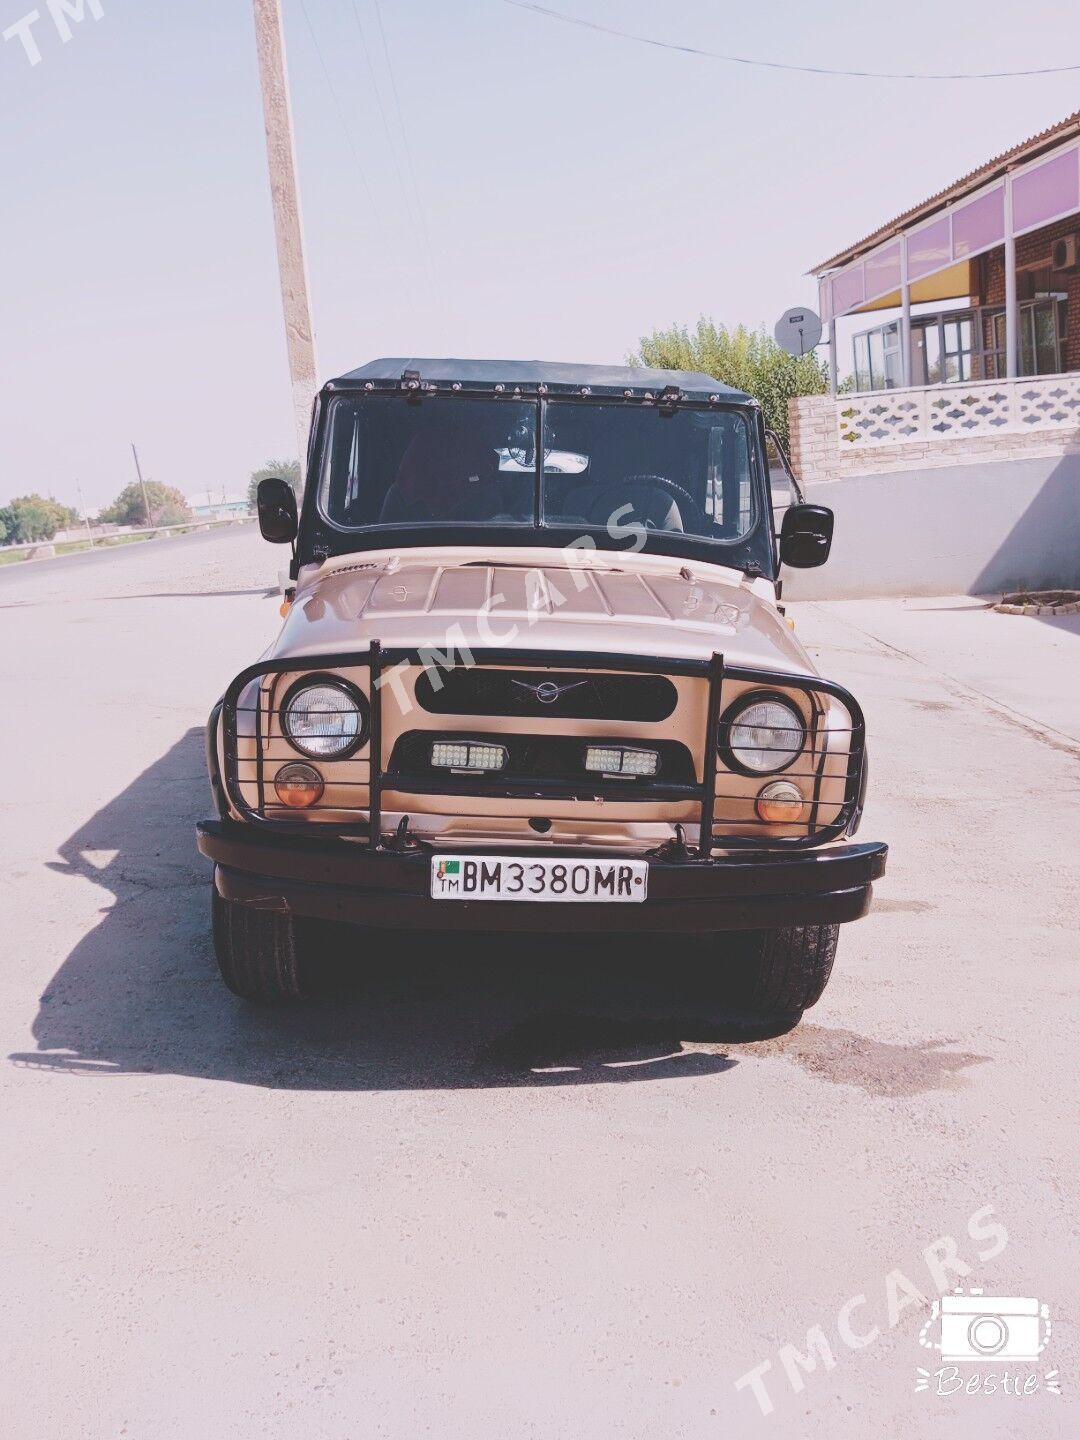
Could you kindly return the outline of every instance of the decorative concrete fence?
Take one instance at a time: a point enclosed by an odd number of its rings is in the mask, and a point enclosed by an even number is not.
[[[1025,458],[1047,458],[1080,452],[1080,373],[900,389],[848,395],[799,397],[790,402],[792,464],[804,483],[822,482],[858,475]]]
[[[794,598],[830,596],[993,594],[1016,588],[1080,588],[1080,373],[849,395],[803,397],[790,403],[792,462],[810,499],[835,509],[836,537],[830,562],[820,570],[789,573],[784,592]]]

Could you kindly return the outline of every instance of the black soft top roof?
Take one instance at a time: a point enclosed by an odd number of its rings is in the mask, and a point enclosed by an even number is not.
[[[752,403],[749,396],[700,372],[646,368],[516,360],[512,361],[406,357],[377,359],[330,382],[328,389],[349,389],[369,383],[380,388],[400,388],[411,371],[422,387],[437,385],[440,389],[457,383],[463,390],[492,390],[501,385],[508,392],[536,393],[541,385],[553,394],[580,394],[584,388],[593,394],[622,396],[629,390],[636,399],[648,393],[656,396],[669,387],[677,387],[683,400],[707,402],[715,398],[728,403]]]

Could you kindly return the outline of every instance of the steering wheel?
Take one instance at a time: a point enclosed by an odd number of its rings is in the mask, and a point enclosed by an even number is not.
[[[684,522],[684,530],[689,527],[691,532],[700,536],[707,534],[710,527],[704,510],[684,487],[662,475],[656,474],[633,474],[625,477],[619,485],[651,485],[660,487],[672,497],[678,506]]]

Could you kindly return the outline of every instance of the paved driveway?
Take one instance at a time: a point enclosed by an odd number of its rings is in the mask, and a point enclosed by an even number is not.
[[[409,940],[357,941],[357,983],[295,1014],[246,1011],[216,981],[207,931],[208,874],[193,849],[192,826],[207,804],[199,726],[226,679],[264,647],[276,624],[276,553],[248,533],[117,553],[109,563],[27,568],[0,586],[4,963],[0,973],[4,1436],[187,1440],[191,1437],[600,1440],[654,1436],[1064,1436],[1078,1431],[1077,1247],[1067,1199],[1076,1186],[1077,747],[1078,634],[1016,617],[977,621],[981,659],[965,652],[966,611],[805,604],[794,613],[823,670],[860,694],[870,723],[872,789],[863,834],[891,841],[891,867],[871,917],[843,932],[836,975],[822,1002],[791,1035],[750,1043],[702,1011],[693,973],[669,948]],[[933,1364],[917,1336],[939,1282],[1046,1301],[1056,1327],[1038,1373],[1059,1369],[1065,1395],[940,1397],[915,1391],[916,1367]],[[1007,673],[994,679],[993,646],[1009,647]]]

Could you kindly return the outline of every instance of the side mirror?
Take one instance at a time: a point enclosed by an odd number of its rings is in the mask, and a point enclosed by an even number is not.
[[[257,492],[257,511],[260,530],[263,538],[272,543],[291,543],[296,537],[298,529],[298,518],[295,494],[288,482],[281,478],[271,477],[260,481]]]
[[[834,529],[834,512],[827,507],[799,502],[789,507],[784,516],[781,530],[779,551],[781,563],[794,568],[812,568],[824,564],[829,557]]]

